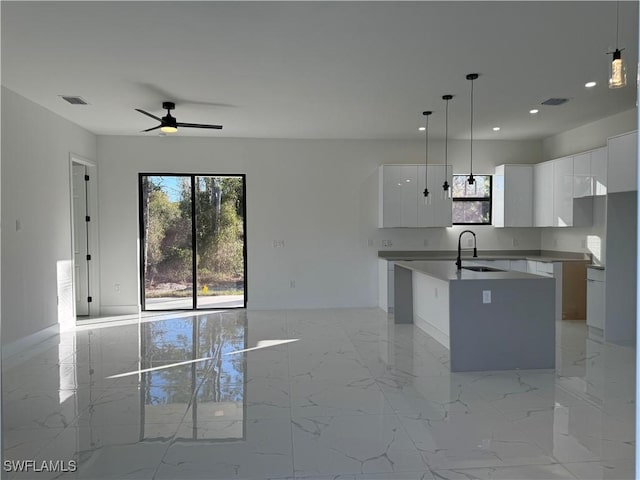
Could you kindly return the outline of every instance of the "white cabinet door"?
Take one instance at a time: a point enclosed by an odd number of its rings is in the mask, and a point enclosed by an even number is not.
[[[637,132],[632,132],[627,134],[614,137],[608,139],[608,168],[607,172],[608,188],[608,193],[631,191],[637,190],[637,163],[638,159],[637,142]]]
[[[592,163],[592,156],[591,151],[573,156],[573,198],[580,198],[594,195],[593,194]]]
[[[527,261],[525,260],[511,260],[510,263],[510,270],[514,271],[523,272],[527,273]]]
[[[554,180],[553,176],[554,172],[553,166],[553,162],[549,161],[534,165],[534,179],[533,183],[534,201],[534,226],[541,227],[553,226],[554,211]]]
[[[442,185],[445,179],[445,169],[444,165],[428,165],[426,171],[427,175],[426,179],[429,192],[429,203],[425,204],[423,192],[425,188],[425,165],[419,165],[417,171],[417,213],[418,217],[417,222],[417,227],[447,227],[452,225],[452,199],[444,195]],[[446,177],[449,184],[452,185],[452,166],[448,165]]]
[[[573,157],[565,157],[553,161],[553,167],[554,211],[553,226],[564,227],[573,225]]]
[[[604,329],[605,309],[605,282],[596,280],[588,277],[587,282],[587,324],[591,327],[595,327],[600,329]]]
[[[593,188],[593,195],[598,196],[602,196],[607,194],[607,147],[601,148],[591,152],[591,172]]]
[[[501,190],[498,194],[500,197],[493,212],[497,213],[498,224],[493,224],[498,227],[528,227],[533,226],[533,166],[529,165],[514,165],[505,165],[496,167],[496,187],[494,191]],[[503,173],[503,178],[498,174],[501,170]],[[502,207],[502,213],[496,210]]]
[[[379,172],[379,228],[394,227],[417,227],[417,165],[382,165]]]

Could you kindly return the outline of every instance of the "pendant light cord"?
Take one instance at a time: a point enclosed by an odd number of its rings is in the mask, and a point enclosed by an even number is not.
[[[449,185],[447,180],[448,164],[448,108],[449,100],[454,97],[451,95],[444,95],[442,98],[446,101],[445,114],[445,154],[444,173],[444,177],[443,190],[448,193],[449,190]]]
[[[426,122],[425,123],[425,186],[424,197],[428,196],[428,140],[428,115],[425,111]]]
[[[473,112],[474,104],[474,81],[472,78],[471,83],[471,108],[470,131],[470,180],[474,179],[473,178],[473,122],[473,118],[474,110]]]
[[[471,81],[471,100],[470,137],[470,172],[467,181],[468,185],[475,185],[475,180],[473,176],[473,130],[474,108],[474,80],[478,78],[480,74],[474,73],[466,75],[466,79]]]
[[[616,3],[616,49],[618,49],[619,41],[619,0]]]

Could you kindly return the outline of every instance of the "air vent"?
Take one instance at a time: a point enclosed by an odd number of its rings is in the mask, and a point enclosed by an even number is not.
[[[88,104],[85,100],[78,96],[67,96],[61,95],[62,98],[69,103],[73,105],[86,105]]]
[[[549,98],[541,103],[542,105],[553,106],[558,106],[563,104],[567,102],[569,100],[566,98]]]

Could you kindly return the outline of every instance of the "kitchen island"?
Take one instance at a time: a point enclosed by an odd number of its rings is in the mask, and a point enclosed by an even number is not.
[[[405,261],[395,263],[395,322],[415,324],[450,350],[452,371],[470,371],[520,369],[538,369],[555,368],[555,279],[521,272],[496,270],[486,271],[457,270],[455,263],[450,261]]]

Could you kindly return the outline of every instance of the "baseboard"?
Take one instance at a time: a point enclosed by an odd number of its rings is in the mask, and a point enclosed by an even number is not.
[[[48,339],[53,337],[59,333],[59,324],[55,324],[51,326],[27,336],[10,343],[2,346],[2,357],[3,361],[8,359],[20,353],[32,350],[36,346],[44,342]]]
[[[139,305],[101,305],[100,312],[100,316],[109,316],[122,315],[137,314],[141,311]]]
[[[414,314],[414,324],[441,344],[448,349],[450,349],[450,345],[449,336],[436,327],[419,316]]]

